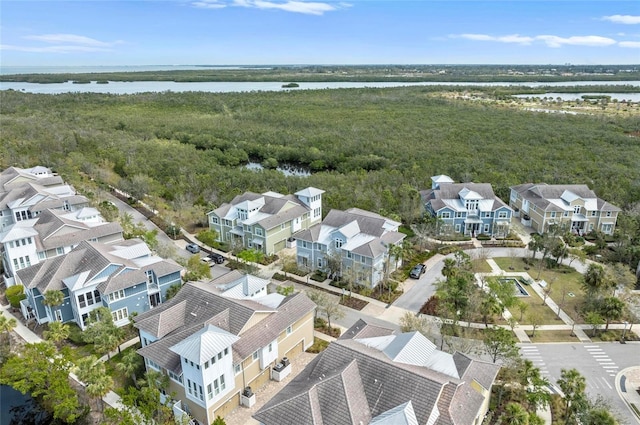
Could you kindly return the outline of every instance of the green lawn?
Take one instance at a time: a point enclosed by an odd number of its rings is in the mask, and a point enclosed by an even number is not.
[[[523,316],[522,321],[520,321],[520,310],[516,307],[512,307],[510,311],[520,324],[527,325],[532,324],[528,316],[533,315],[541,319],[539,324],[558,324],[562,323],[554,311],[553,311],[545,304],[543,305],[542,300],[538,294],[529,287],[525,287],[530,296],[526,297],[518,297],[519,301],[526,303],[528,307]]]
[[[579,339],[575,336],[571,336],[571,330],[560,330],[544,331],[536,330],[535,336],[531,339],[533,343],[558,342],[579,342]],[[526,332],[530,335],[530,331]]]
[[[575,310],[584,303],[585,295],[581,284],[583,275],[575,271],[565,273],[554,270],[543,268],[540,274],[540,278],[551,285],[552,291],[549,297],[561,306],[562,310],[578,323],[584,323],[584,321]],[[535,266],[526,271],[525,267],[529,267],[523,262],[522,258],[514,258],[502,257],[493,259],[506,272],[510,271],[519,272],[528,272],[532,278],[538,277],[538,270]],[[513,270],[508,269],[513,266]]]
[[[485,259],[477,259],[476,260],[472,260],[472,270],[476,273],[490,273],[492,270],[490,266]]]

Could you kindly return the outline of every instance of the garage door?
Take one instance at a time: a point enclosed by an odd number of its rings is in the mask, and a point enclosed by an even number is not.
[[[270,378],[270,367],[267,367],[265,370],[252,381],[248,384],[254,392],[265,384],[267,383]]]
[[[220,416],[224,418],[236,408],[240,405],[240,392],[239,392],[234,394],[231,398],[215,411],[214,417]]]
[[[281,240],[283,241],[277,242],[274,246],[274,251],[277,252],[285,248],[286,244],[286,240]]]
[[[285,353],[285,357],[287,357],[290,359],[292,359],[299,355],[299,354],[303,352],[304,346],[304,341],[300,341],[298,344]]]

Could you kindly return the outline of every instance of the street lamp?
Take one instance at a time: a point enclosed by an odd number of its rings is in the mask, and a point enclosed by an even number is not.
[[[622,343],[626,342],[625,341],[625,337],[627,329],[627,327],[629,323],[628,321],[624,321],[624,325],[623,332],[621,340]]]

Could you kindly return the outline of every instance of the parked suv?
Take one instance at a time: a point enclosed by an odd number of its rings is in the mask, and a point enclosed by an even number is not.
[[[200,248],[197,244],[191,243],[186,245],[186,250],[194,254],[200,252]]]
[[[209,258],[214,262],[218,264],[222,264],[225,260],[225,257],[222,255],[218,253],[213,252],[207,257]]]
[[[410,277],[415,279],[419,279],[421,275],[425,273],[427,267],[423,264],[419,264],[415,266],[414,267],[410,273]]]

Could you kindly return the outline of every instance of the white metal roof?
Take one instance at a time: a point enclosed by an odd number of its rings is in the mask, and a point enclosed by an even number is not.
[[[418,421],[415,414],[411,400],[385,412],[372,419],[369,425],[419,425]]]
[[[188,360],[200,365],[215,355],[230,346],[241,338],[215,326],[207,324],[204,328],[195,333],[169,348],[173,352]]]
[[[310,198],[314,196],[320,195],[324,193],[325,193],[325,191],[317,188],[312,187],[308,187],[306,188],[301,190],[295,193],[296,196],[298,196]]]

